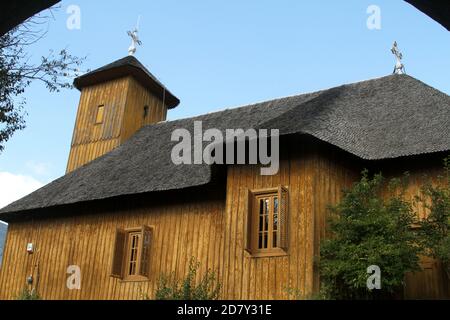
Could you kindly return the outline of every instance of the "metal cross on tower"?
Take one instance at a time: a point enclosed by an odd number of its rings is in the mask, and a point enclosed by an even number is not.
[[[405,68],[401,60],[402,60],[403,56],[401,52],[399,51],[398,46],[396,41],[395,41],[391,50],[391,52],[395,55],[396,59],[396,63],[393,74],[406,74]]]
[[[136,53],[137,49],[137,45],[138,46],[142,45],[142,43],[139,39],[138,34],[139,25],[140,21],[140,17],[139,15],[138,21],[136,27],[133,31],[128,31],[127,34],[132,38],[132,42],[131,45],[128,50],[129,55],[132,56]]]

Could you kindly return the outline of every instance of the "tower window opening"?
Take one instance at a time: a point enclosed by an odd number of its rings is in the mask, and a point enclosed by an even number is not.
[[[104,120],[104,116],[105,106],[103,105],[99,105],[101,106],[98,106],[96,115],[95,124],[102,124]]]

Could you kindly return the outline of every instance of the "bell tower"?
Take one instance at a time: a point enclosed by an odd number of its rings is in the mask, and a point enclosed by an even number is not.
[[[81,91],[81,94],[67,167],[67,173],[72,171],[107,153],[124,142],[143,126],[160,122],[166,120],[167,110],[177,107],[180,101],[151,74],[134,56],[130,55],[75,79],[74,86]]]

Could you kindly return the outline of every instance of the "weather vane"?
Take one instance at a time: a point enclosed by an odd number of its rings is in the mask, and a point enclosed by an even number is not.
[[[139,15],[138,20],[136,27],[133,31],[128,31],[127,34],[132,38],[132,42],[131,45],[128,50],[129,55],[132,56],[136,53],[137,49],[137,46],[143,45],[141,44],[143,43],[139,40],[138,33],[139,26],[140,20],[141,17]]]
[[[396,59],[396,63],[393,74],[406,74],[405,68],[401,60],[402,60],[403,56],[401,52],[399,51],[398,46],[396,41],[395,41],[391,50],[391,52],[395,55]]]

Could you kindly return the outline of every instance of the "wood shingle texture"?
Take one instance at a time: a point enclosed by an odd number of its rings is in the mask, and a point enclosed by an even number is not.
[[[171,141],[172,132],[181,127],[193,133],[194,121],[203,121],[203,130],[210,128],[224,129],[279,129],[281,135],[305,134],[321,140],[365,160],[378,160],[433,153],[450,150],[450,97],[418,80],[407,75],[391,75],[385,77],[341,86],[313,93],[299,95],[185,119],[155,124],[144,127],[125,143],[111,152],[68,174],[20,200],[0,210],[0,220],[9,221],[28,215],[31,210],[134,194],[190,188],[207,184],[214,178],[210,165],[174,165],[171,160],[171,151],[176,142]]]

